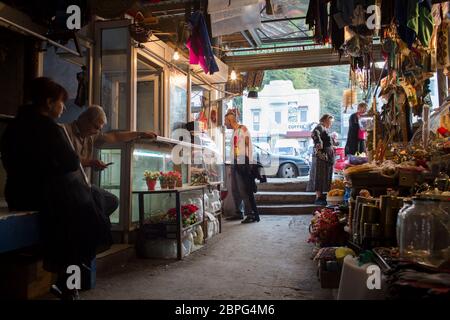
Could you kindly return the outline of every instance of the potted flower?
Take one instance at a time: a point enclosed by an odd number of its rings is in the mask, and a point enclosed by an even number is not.
[[[337,212],[331,209],[325,208],[315,212],[315,214],[311,222],[309,230],[311,236],[308,242],[317,244],[321,247],[341,246],[345,243],[347,239],[347,235],[344,229],[344,225],[341,223]]]
[[[144,173],[144,181],[145,179],[148,187],[149,192],[150,191],[154,191],[157,181],[160,176],[160,172],[147,171],[147,169]]]
[[[174,189],[177,183],[181,176],[179,172],[173,171],[169,171],[171,172],[166,173],[166,177],[169,190],[170,189]]]
[[[175,174],[177,179],[176,183],[176,187],[178,188],[182,188],[183,187],[182,176],[180,172],[176,171],[174,171],[174,175]]]
[[[195,214],[199,209],[196,205],[190,204],[186,204],[188,205],[182,205],[181,208],[181,217],[183,225],[183,227],[186,227],[190,225],[195,224],[198,220],[197,221],[197,216]],[[176,219],[177,213],[176,208],[171,208],[173,209],[168,210],[167,215],[168,217],[170,222],[176,221]]]
[[[198,185],[208,184],[208,173],[206,170],[202,169],[201,170],[199,169],[193,168],[191,172],[191,185],[195,186]]]
[[[160,185],[161,189],[167,189],[168,185],[167,180],[167,175],[165,173],[161,172],[160,171],[159,182],[160,180]]]

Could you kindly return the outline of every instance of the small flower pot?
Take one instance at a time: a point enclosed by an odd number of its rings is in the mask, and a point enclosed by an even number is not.
[[[182,180],[181,179],[177,181],[177,185],[175,186],[178,188],[182,188],[183,186]]]
[[[160,182],[160,185],[161,189],[167,189],[168,187],[168,186],[167,182]]]
[[[150,179],[146,180],[146,182],[148,187],[148,191],[154,191],[156,186],[157,180],[151,180]]]
[[[169,182],[168,184],[168,188],[171,189],[175,189],[176,183],[174,182]]]

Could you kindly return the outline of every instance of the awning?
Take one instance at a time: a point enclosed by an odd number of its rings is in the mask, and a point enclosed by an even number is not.
[[[291,51],[271,53],[257,54],[241,55],[227,56],[222,60],[232,68],[234,68],[240,72],[256,70],[284,69],[293,68],[328,66],[350,64],[349,57],[341,56],[332,49],[330,47],[325,49],[314,49],[298,51]],[[375,45],[373,54],[375,61],[383,61],[381,54],[381,45]]]
[[[309,131],[290,131],[292,132],[287,132],[286,137],[287,138],[310,138],[311,136],[311,132]]]

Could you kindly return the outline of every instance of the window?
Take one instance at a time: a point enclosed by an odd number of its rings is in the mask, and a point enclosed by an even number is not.
[[[276,113],[275,111],[275,121],[277,124],[281,124],[281,112],[277,111]]]
[[[170,104],[169,109],[170,131],[171,129],[170,136],[171,136],[173,131],[177,129],[181,128],[186,124],[188,116],[187,113],[187,77],[183,74],[179,72],[171,72],[169,84],[170,88]]]
[[[136,123],[138,131],[158,131],[159,128],[157,119],[158,115],[159,100],[159,75],[158,70],[149,63],[143,61],[141,57],[138,58],[137,81],[137,96],[136,100],[137,110]]]
[[[255,131],[259,131],[260,129],[260,110],[256,110],[252,111],[253,126],[253,130]]]
[[[127,88],[129,85],[127,77],[127,57],[128,37],[129,35],[128,28],[115,28],[111,29],[102,29],[101,50],[101,104],[104,108],[108,118],[107,123],[105,127],[106,131],[111,130],[125,130],[129,129],[129,122],[127,108],[127,102],[129,98],[129,94]]]
[[[289,111],[289,115],[288,122],[291,124],[296,124],[298,121],[298,111],[296,107],[290,107],[288,113]]]
[[[209,115],[212,109],[210,107],[210,91],[205,89],[200,86],[193,85],[191,91],[191,96],[190,103],[191,101],[190,110],[191,114],[190,116],[190,120],[197,121],[205,120]]]
[[[303,123],[307,122],[308,118],[307,120],[308,107],[299,107],[299,114],[300,122]]]

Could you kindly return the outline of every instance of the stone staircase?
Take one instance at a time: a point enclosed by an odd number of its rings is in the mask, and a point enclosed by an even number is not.
[[[298,179],[270,179],[268,183],[260,184],[258,186],[258,192],[255,196],[260,215],[296,215],[311,214],[320,206],[314,205],[315,194],[310,192],[306,192],[307,181],[303,181]]]

